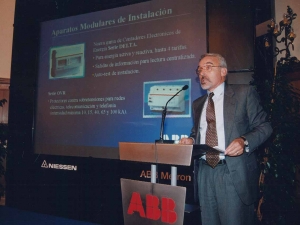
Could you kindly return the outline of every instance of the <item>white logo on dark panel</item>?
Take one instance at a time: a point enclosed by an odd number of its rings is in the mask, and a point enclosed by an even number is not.
[[[48,164],[47,164],[46,160],[44,160],[41,166],[43,168],[48,168]]]
[[[77,171],[77,166],[75,165],[71,165],[57,164],[49,163],[47,164],[46,160],[44,160],[41,166],[42,168],[53,169],[69,170],[72,170]]]

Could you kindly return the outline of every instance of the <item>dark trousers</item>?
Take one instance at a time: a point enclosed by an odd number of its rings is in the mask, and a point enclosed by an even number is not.
[[[201,212],[202,225],[253,225],[255,216],[254,209],[254,204],[249,205],[245,205],[240,199],[236,191],[232,181],[235,177],[231,177],[228,168],[226,164],[217,165],[214,169],[207,165],[204,160],[200,160],[199,164],[198,179],[198,190]]]

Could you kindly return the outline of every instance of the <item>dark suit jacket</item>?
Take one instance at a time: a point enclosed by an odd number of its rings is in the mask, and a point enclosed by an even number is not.
[[[226,156],[226,162],[235,187],[243,203],[248,205],[253,203],[257,198],[257,194],[259,169],[254,150],[261,144],[271,135],[272,131],[270,123],[266,121],[266,114],[261,107],[258,94],[252,86],[248,85],[229,85],[225,84],[224,103],[224,115],[225,137],[225,145],[226,147],[236,138],[243,136],[249,141],[250,153],[245,153],[237,157]],[[193,101],[194,126],[190,136],[194,138],[195,142],[199,145],[200,141],[199,123],[202,110],[207,97],[207,94]]]

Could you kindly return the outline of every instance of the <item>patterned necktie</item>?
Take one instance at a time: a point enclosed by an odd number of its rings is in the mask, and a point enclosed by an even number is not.
[[[214,95],[213,91],[212,93],[209,94],[208,99],[208,103],[206,111],[207,128],[206,135],[206,144],[212,147],[218,146],[218,141],[216,127],[216,121],[214,103],[212,98]],[[209,165],[213,168],[215,168],[219,161],[219,155],[218,153],[208,152],[206,154],[206,160]]]

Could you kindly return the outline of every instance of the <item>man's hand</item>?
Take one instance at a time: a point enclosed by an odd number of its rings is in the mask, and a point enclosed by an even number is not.
[[[179,144],[193,145],[194,144],[194,140],[191,138],[182,138],[179,142]]]
[[[226,149],[225,151],[225,155],[232,156],[238,156],[243,154],[244,152],[244,140],[241,138],[236,138],[238,139],[234,139],[231,143]]]

